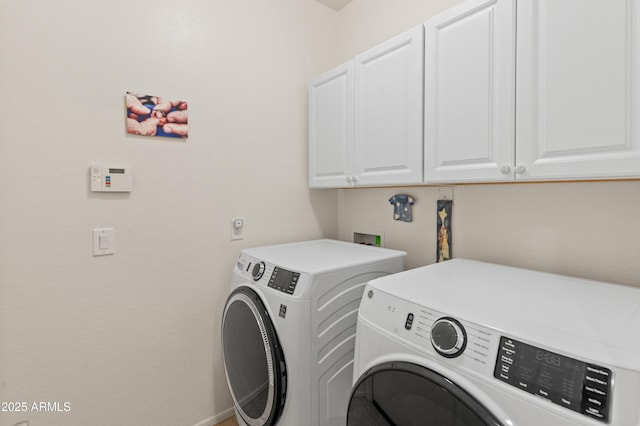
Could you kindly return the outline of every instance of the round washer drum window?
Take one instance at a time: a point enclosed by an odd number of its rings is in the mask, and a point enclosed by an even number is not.
[[[367,371],[358,381],[352,392],[348,410],[347,422],[348,426],[466,426],[502,426],[500,422],[483,406],[468,393],[443,376],[419,365],[403,362],[389,362],[377,366]]]
[[[237,411],[246,423],[251,426],[262,426],[274,424],[283,409],[286,391],[286,369],[283,356],[274,327],[264,305],[257,294],[249,288],[242,287],[235,290],[229,297],[224,309],[222,334],[225,369],[228,383]]]

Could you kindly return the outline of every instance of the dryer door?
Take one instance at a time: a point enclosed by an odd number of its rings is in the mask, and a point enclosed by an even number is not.
[[[494,416],[471,395],[443,376],[419,365],[403,362],[389,362],[377,366],[367,371],[357,382],[352,392],[348,410],[347,426],[386,426],[390,425],[405,426],[419,425],[424,426],[503,426]]]
[[[238,287],[228,298],[224,309],[222,329],[222,336],[225,370],[228,384],[237,412],[249,426],[266,426],[275,424],[283,409],[286,392],[286,367],[283,354],[273,324],[263,303],[255,291],[247,287]]]

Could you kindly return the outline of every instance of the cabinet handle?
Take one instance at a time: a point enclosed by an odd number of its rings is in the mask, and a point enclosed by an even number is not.
[[[346,176],[346,179],[347,183],[352,183],[352,177],[350,176]]]
[[[500,169],[500,173],[501,173],[504,175],[509,174],[511,171],[511,167],[507,164],[503,164]]]
[[[357,176],[353,176],[352,179],[353,184],[356,184],[358,180],[358,177]]]
[[[524,164],[521,163],[517,165],[516,169],[516,173],[521,175],[525,173],[526,172],[526,168]]]

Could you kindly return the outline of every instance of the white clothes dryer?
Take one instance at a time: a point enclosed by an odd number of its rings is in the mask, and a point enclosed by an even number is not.
[[[453,260],[408,271],[371,281],[365,289],[358,316],[353,388],[348,409],[348,425],[497,426],[640,426],[640,289],[466,260]]]
[[[246,249],[242,251],[234,268],[231,290],[223,312],[222,336],[225,370],[239,425],[254,426],[313,426],[344,425],[352,380],[357,313],[364,287],[369,280],[402,271],[406,252],[331,240],[316,240],[304,242]]]

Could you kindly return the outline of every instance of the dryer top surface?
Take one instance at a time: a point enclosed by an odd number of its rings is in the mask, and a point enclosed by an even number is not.
[[[574,336],[615,346],[640,354],[640,343],[636,337],[640,331],[640,289],[619,285],[460,259],[449,261],[403,272],[371,281],[369,285],[395,297],[472,321],[500,329],[513,329],[532,325],[539,329],[554,330]]]
[[[327,239],[316,240],[244,249],[244,253],[257,259],[299,272],[305,272],[311,274],[317,274],[357,266],[376,263],[394,259],[405,258],[406,252]]]

